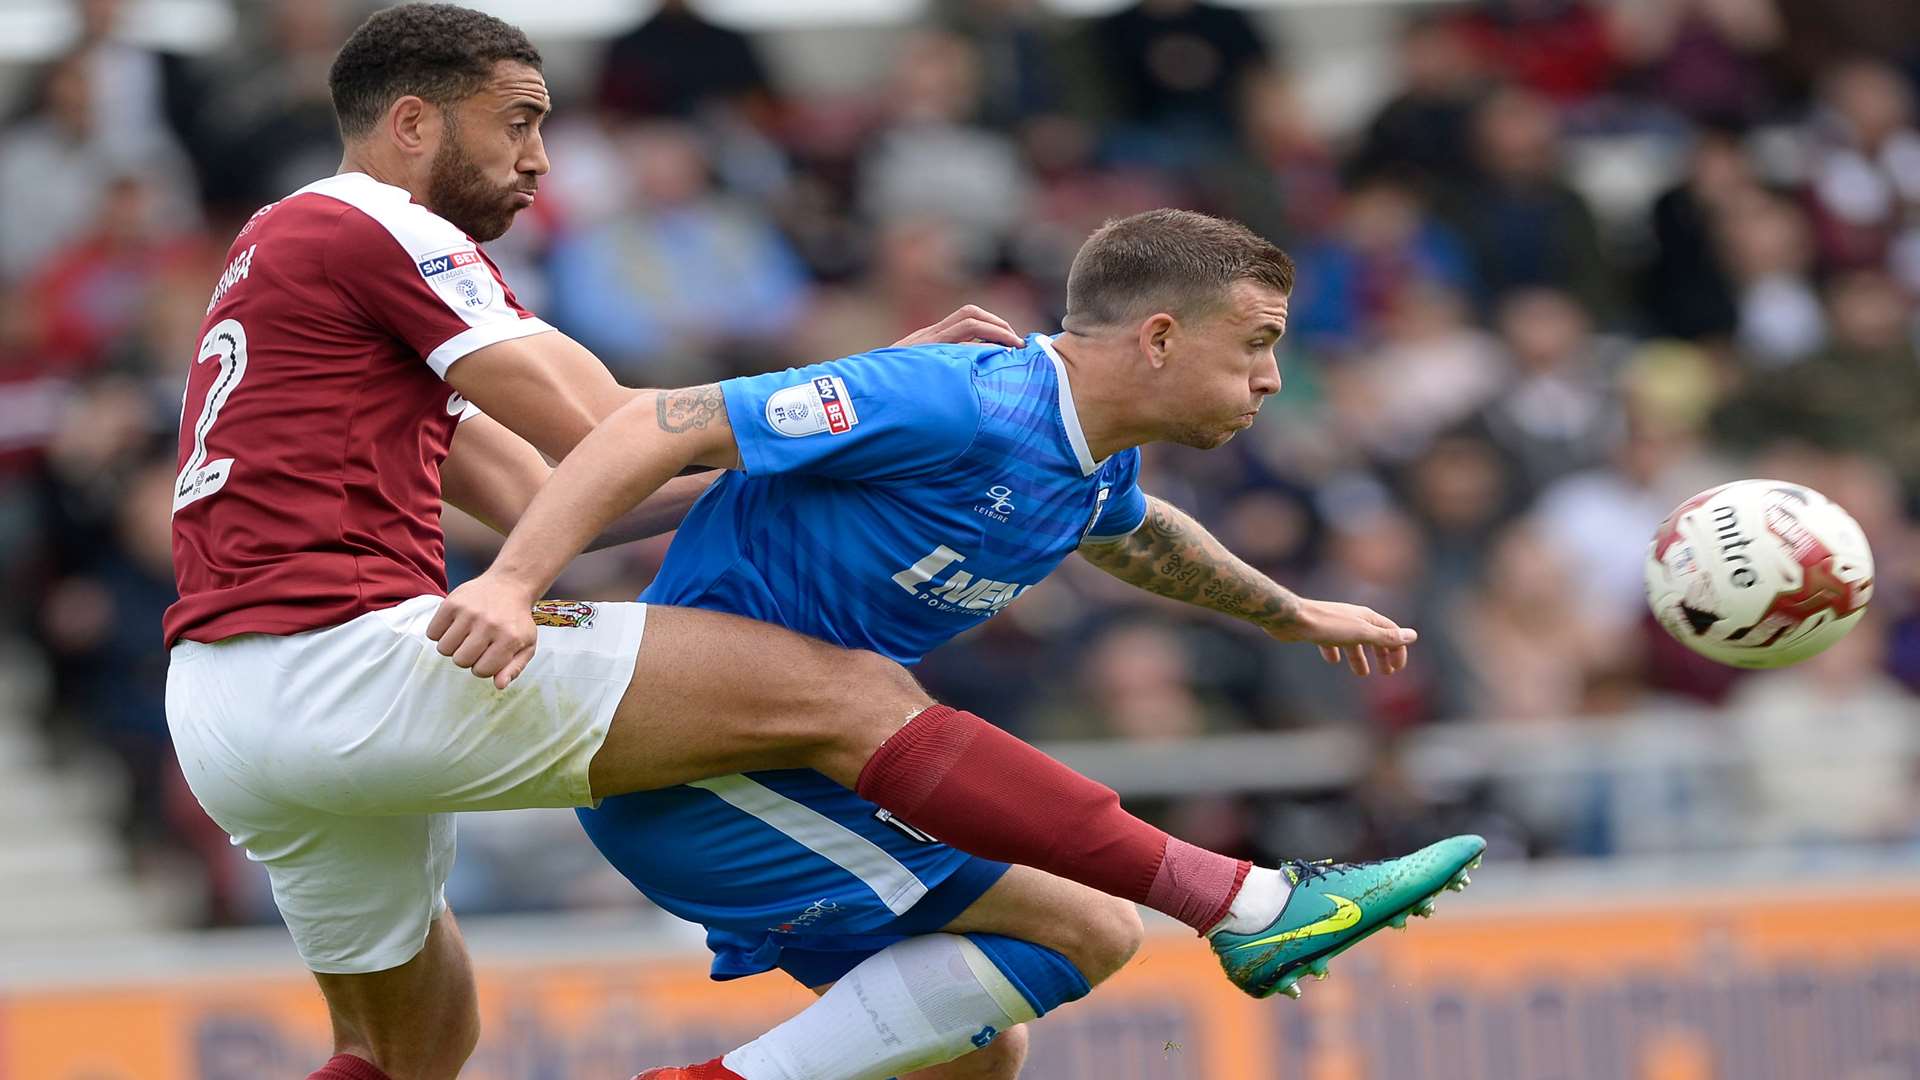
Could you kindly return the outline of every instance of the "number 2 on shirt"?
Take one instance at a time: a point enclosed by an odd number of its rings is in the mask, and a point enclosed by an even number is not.
[[[231,457],[208,462],[207,437],[222,408],[245,374],[247,365],[247,344],[244,329],[236,319],[225,319],[210,328],[201,342],[196,365],[217,357],[220,369],[208,390],[202,410],[194,429],[194,446],[177,479],[172,511],[177,514],[183,507],[221,490],[227,480],[234,462]],[[183,394],[182,413],[187,405]]]

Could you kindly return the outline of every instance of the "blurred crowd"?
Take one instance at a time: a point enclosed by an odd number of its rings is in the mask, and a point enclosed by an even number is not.
[[[1424,784],[1399,749],[1430,724],[1611,720],[1675,703],[1719,705],[1720,735],[1751,758],[1739,841],[1920,843],[1919,712],[1920,333],[1920,7],[1909,0],[1506,0],[1408,7],[1392,44],[1391,93],[1358,128],[1331,130],[1307,103],[1290,43],[1244,11],[1191,0],[1145,0],[1106,17],[1066,21],[1029,0],[952,0],[893,42],[885,84],[821,96],[782,86],[757,41],[673,1],[599,50],[597,74],[557,104],[541,201],[490,249],[525,304],[592,348],[630,385],[679,385],[861,352],[977,301],[1029,332],[1057,329],[1065,271],[1079,242],[1105,218],[1172,204],[1240,218],[1293,253],[1300,270],[1281,365],[1286,387],[1255,427],[1214,453],[1149,448],[1147,488],[1194,512],[1248,560],[1304,594],[1368,604],[1422,631],[1414,666],[1396,678],[1360,680],[1219,618],[1153,600],[1077,563],[921,667],[935,693],[1032,739],[1119,738],[1154,746],[1200,734],[1333,727],[1363,732],[1376,751],[1365,769],[1286,798],[1193,797],[1146,808],[1191,839],[1248,854],[1376,855],[1458,825],[1495,834],[1510,854],[1606,854],[1615,841],[1567,795],[1547,814],[1493,782]],[[0,639],[48,673],[46,729],[59,744],[110,747],[133,780],[129,850],[205,861],[213,921],[252,915],[219,832],[201,817],[169,761],[159,617],[172,598],[168,523],[181,385],[228,239],[251,212],[338,165],[325,71],[363,7],[287,0],[244,6],[242,36],[216,55],[188,59],[123,43],[112,0],[85,0],[82,40],[30,79],[0,138]],[[1749,474],[1803,480],[1847,506],[1872,538],[1880,574],[1873,613],[1840,648],[1798,669],[1745,677],[1690,656],[1645,617],[1639,572],[1652,525],[1694,490]],[[587,557],[562,584],[572,595],[624,599],[646,584],[664,541]],[[449,515],[454,580],[484,565],[497,538]]]

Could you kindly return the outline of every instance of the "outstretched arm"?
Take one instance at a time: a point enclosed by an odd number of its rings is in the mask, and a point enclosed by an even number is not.
[[[464,511],[503,536],[510,533],[552,471],[543,457],[527,442],[484,414],[461,421],[441,471],[443,501]],[[597,550],[674,531],[692,505],[719,474],[715,471],[674,478],[590,542],[587,550]]]
[[[1345,660],[1356,674],[1365,675],[1372,670],[1364,649],[1371,646],[1383,670],[1390,673],[1404,667],[1415,633],[1364,607],[1301,598],[1239,559],[1189,515],[1150,495],[1145,520],[1130,535],[1114,540],[1082,543],[1081,556],[1115,577],[1153,593],[1220,612],[1252,623],[1280,641],[1316,643],[1330,664]]]
[[[442,471],[443,497],[502,534],[510,532],[551,472],[542,456],[563,459],[595,425],[636,396],[654,392],[620,387],[593,354],[559,333],[546,333],[508,340],[476,351],[453,365],[448,376],[456,388],[486,411],[461,423]],[[677,477],[613,524],[588,546],[592,550],[672,531],[717,474]],[[1004,319],[975,305],[966,305],[893,344],[897,346],[979,341],[1018,347],[1023,340]]]
[[[535,635],[529,607],[592,539],[690,465],[735,468],[740,457],[719,385],[709,385],[680,390],[639,392],[587,435],[557,467],[518,521],[489,570],[454,591],[440,607],[427,630],[444,655],[505,687],[532,658]]]

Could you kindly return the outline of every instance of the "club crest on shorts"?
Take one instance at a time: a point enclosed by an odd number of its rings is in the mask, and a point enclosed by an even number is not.
[[[556,600],[542,600],[532,606],[531,612],[535,626],[571,628],[584,628],[590,626],[596,613],[595,607],[587,602]]]

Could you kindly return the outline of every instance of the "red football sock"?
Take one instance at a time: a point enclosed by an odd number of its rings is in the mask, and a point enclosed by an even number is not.
[[[392,1080],[381,1069],[364,1059],[344,1053],[335,1056],[318,1070],[310,1074],[307,1080]]]
[[[1123,811],[1116,792],[1083,776],[975,715],[938,705],[919,713],[875,751],[858,778],[857,793],[952,846],[985,858],[1028,865],[1159,910],[1204,933],[1224,918],[1251,865],[1182,842]]]

